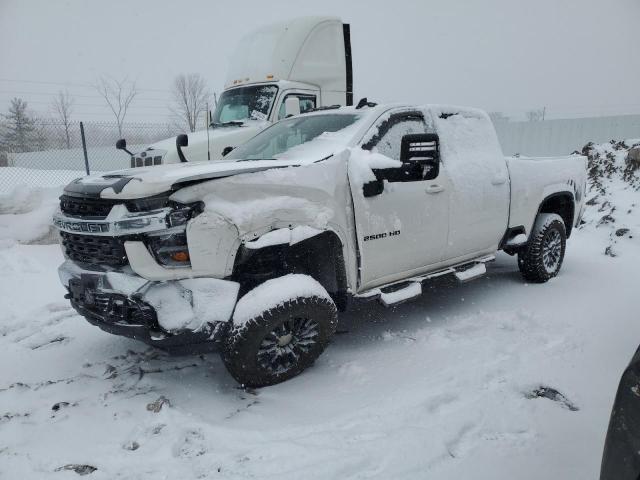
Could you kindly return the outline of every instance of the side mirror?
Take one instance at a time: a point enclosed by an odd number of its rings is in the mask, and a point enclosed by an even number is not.
[[[363,197],[370,197],[375,196],[381,194],[384,190],[384,181],[381,179],[376,179],[363,184]]]
[[[439,173],[440,158],[439,141],[438,134],[428,133],[423,134],[410,134],[402,136],[401,145],[401,152],[400,159],[403,164],[408,164],[412,170],[416,170],[421,180],[431,180],[436,178]]]
[[[126,140],[123,138],[116,141],[116,149],[125,151],[126,152],[130,155],[133,156],[133,152],[132,154],[129,150],[127,150]]]
[[[295,96],[288,96],[285,100],[285,118],[292,116],[299,115],[300,113],[300,99]]]
[[[187,147],[189,143],[188,139],[188,135],[184,134],[181,134],[176,137],[176,148],[181,162],[187,162],[187,161],[182,151],[182,147]]]
[[[233,150],[235,148],[232,146],[227,146],[222,150],[222,154],[223,158],[225,156]]]

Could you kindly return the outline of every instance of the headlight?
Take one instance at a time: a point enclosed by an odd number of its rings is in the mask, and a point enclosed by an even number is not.
[[[186,225],[189,220],[203,211],[204,204],[200,202],[189,204],[179,204],[171,202],[171,209],[166,215],[166,224],[170,230],[165,233],[160,232],[148,234],[147,239],[147,246],[158,262],[162,265],[172,267],[187,267],[191,265],[186,234]]]
[[[187,242],[186,233],[184,231],[180,232],[160,235],[147,235],[147,246],[158,262],[162,265],[173,267],[187,267],[191,265]]]
[[[185,205],[178,205],[169,212],[166,219],[167,225],[171,228],[186,225],[189,220],[202,212],[204,206],[202,202],[196,202],[196,203]]]

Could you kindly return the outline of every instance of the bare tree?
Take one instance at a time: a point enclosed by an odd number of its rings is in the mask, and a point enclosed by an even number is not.
[[[59,119],[63,125],[64,131],[64,137],[67,150],[70,148],[70,133],[71,117],[73,110],[74,99],[69,95],[68,91],[59,91],[57,96],[54,99],[52,103],[52,109],[54,113]]]
[[[210,94],[207,88],[205,80],[198,74],[193,73],[187,75],[181,74],[175,78],[172,86],[173,102],[171,109],[172,113],[176,116],[179,122],[188,128],[190,132],[194,132],[197,126],[198,118],[202,118],[202,114],[206,113]]]
[[[545,109],[543,108],[544,109],[539,109],[527,111],[525,115],[528,121],[532,122],[543,121],[545,116]]]
[[[101,77],[95,86],[96,90],[103,98],[115,116],[118,128],[120,138],[123,138],[122,127],[130,104],[138,93],[135,82],[130,81],[126,78],[119,80],[109,77]]]

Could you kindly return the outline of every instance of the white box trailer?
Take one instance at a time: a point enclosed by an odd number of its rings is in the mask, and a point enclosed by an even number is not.
[[[230,60],[225,88],[219,98],[208,129],[191,133],[179,140],[189,146],[178,147],[176,137],[154,143],[142,151],[131,156],[131,166],[135,167],[193,161],[220,160],[225,148],[240,145],[266,127],[290,114],[333,105],[353,105],[353,87],[350,36],[350,26],[337,17],[314,16],[293,19],[263,27],[242,38]]]

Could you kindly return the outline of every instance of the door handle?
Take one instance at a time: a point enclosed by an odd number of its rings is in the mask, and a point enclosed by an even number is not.
[[[444,187],[438,184],[432,184],[428,186],[427,186],[425,191],[429,194],[433,194],[442,192],[444,189]]]

